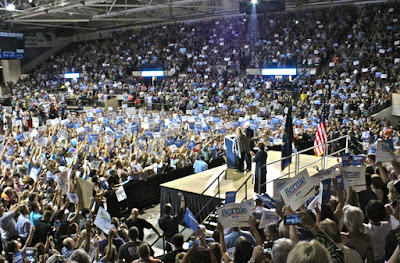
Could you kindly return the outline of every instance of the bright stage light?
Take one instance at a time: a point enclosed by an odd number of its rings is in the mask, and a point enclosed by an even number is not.
[[[11,3],[7,5],[6,8],[8,11],[14,11],[16,9],[14,4]]]
[[[258,0],[251,0],[251,4],[257,4],[258,2]]]
[[[262,69],[262,75],[267,76],[292,76],[297,75],[297,72],[296,68],[266,68]]]

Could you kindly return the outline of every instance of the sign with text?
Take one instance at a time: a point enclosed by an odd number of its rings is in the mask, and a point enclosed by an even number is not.
[[[238,227],[245,226],[243,227],[249,226],[248,221],[252,211],[254,207],[254,200],[249,200],[242,203],[235,203],[227,204],[223,206],[217,210],[220,222],[224,228],[229,228]]]
[[[395,160],[395,156],[388,143],[382,141],[378,141],[377,144],[376,158],[376,162],[391,162],[394,158]]]
[[[268,224],[276,222],[278,222],[280,219],[279,215],[276,213],[274,209],[272,210],[264,209],[262,215],[259,225],[259,229],[261,229],[266,228]]]
[[[309,176],[307,170],[303,170],[282,187],[280,191],[282,197],[285,202],[285,204],[290,206],[294,211],[304,204],[307,200],[314,196],[315,192],[313,181]]]
[[[110,233],[109,232],[113,227],[113,225],[111,223],[111,217],[109,213],[102,207],[100,206],[98,210],[98,212],[95,219],[94,224],[99,228],[106,234]]]
[[[368,189],[366,187],[366,183],[365,172],[364,167],[360,167],[350,166],[348,167],[344,167],[342,168],[342,172],[345,189],[347,190],[351,187],[357,192]]]

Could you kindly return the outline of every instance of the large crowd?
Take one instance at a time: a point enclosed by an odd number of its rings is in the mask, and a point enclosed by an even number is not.
[[[285,262],[398,262],[400,250],[397,246],[399,191],[398,182],[399,162],[385,163],[375,162],[373,147],[379,139],[393,140],[395,150],[399,145],[399,124],[373,118],[372,115],[391,105],[392,94],[399,90],[400,42],[398,14],[400,6],[397,2],[360,6],[348,6],[262,15],[257,17],[239,16],[207,21],[150,27],[137,31],[116,32],[106,39],[77,43],[55,55],[16,83],[12,85],[12,106],[0,110],[1,207],[0,212],[0,225],[3,261],[56,262],[66,261],[89,262],[159,262],[151,257],[154,253],[144,239],[143,229],[148,228],[165,237],[174,250],[164,258],[164,262],[229,262]],[[212,238],[205,238],[205,231],[197,231],[192,249],[183,249],[184,238],[176,230],[183,213],[173,217],[170,206],[166,206],[158,228],[139,217],[139,211],[134,208],[126,221],[114,216],[111,221],[116,228],[106,235],[93,225],[94,217],[107,198],[114,196],[117,189],[127,183],[185,167],[204,170],[210,162],[225,156],[224,137],[240,127],[250,127],[255,132],[254,140],[269,146],[280,145],[284,136],[285,112],[292,110],[294,132],[293,151],[312,147],[322,108],[326,107],[329,140],[349,135],[351,152],[355,154],[370,154],[365,165],[368,189],[358,193],[349,190],[345,193],[336,187],[329,203],[311,213],[305,210],[298,212],[303,224],[296,226],[285,226],[282,221],[285,214],[294,214],[290,207],[276,208],[281,220],[257,230],[258,216],[250,219],[250,232],[237,229],[224,229],[219,225]],[[293,79],[268,76],[245,76],[245,68],[298,67],[298,74]],[[73,203],[70,194],[76,192],[79,179],[94,185],[90,204]],[[132,71],[158,68],[171,70],[173,75],[150,82],[132,76]],[[118,108],[83,107],[82,100],[103,101],[117,94],[123,95],[123,105]],[[66,80],[59,76],[67,72],[81,72],[80,79]],[[329,151],[333,152],[345,146],[345,140],[336,142]],[[73,109],[66,104],[71,100],[78,100],[79,109]],[[257,209],[263,206],[257,200]]]

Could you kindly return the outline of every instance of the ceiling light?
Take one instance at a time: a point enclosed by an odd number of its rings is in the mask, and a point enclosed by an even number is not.
[[[251,0],[251,4],[257,4],[258,2],[258,0]]]

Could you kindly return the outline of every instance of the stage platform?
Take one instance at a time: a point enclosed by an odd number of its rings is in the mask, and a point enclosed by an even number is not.
[[[179,201],[176,200],[178,192],[182,192],[186,198],[192,199],[193,202],[188,202],[190,205],[194,203],[198,204],[188,208],[195,214],[209,202],[211,203],[206,206],[215,207],[220,201],[225,199],[225,193],[231,191],[237,191],[236,201],[240,203],[246,196],[245,186],[238,191],[239,188],[250,175],[254,174],[255,168],[255,163],[253,163],[252,172],[243,173],[239,173],[234,169],[229,168],[225,165],[214,168],[201,173],[191,175],[161,185],[161,207],[168,202],[173,203],[173,207],[179,207]],[[288,168],[282,174],[281,169],[281,162],[276,163],[268,166],[267,173],[267,181],[271,181],[279,177],[287,172]],[[300,167],[319,159],[315,156],[300,154],[299,158],[300,162]],[[267,162],[270,163],[281,158],[281,151],[268,151],[268,157]],[[247,199],[252,198],[254,193],[253,177],[247,181]],[[320,170],[324,164],[320,161],[306,167],[311,177],[318,171],[313,167],[317,165]],[[218,185],[216,181],[207,191],[206,188],[217,178],[219,174],[223,172],[227,174],[225,179],[225,174],[221,177],[220,186],[220,195],[213,199],[218,191]],[[327,167],[331,167],[338,162],[336,157],[329,157],[327,161]],[[267,193],[272,196],[273,186],[271,183],[267,185]],[[294,157],[289,170],[294,171]],[[296,176],[292,172],[291,177]]]

